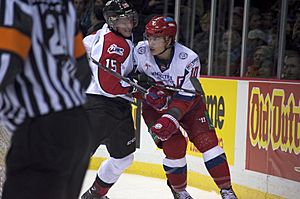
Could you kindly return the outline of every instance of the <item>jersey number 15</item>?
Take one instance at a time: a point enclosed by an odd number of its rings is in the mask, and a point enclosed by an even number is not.
[[[109,68],[114,71],[117,72],[117,61],[112,59],[106,59],[106,67]]]

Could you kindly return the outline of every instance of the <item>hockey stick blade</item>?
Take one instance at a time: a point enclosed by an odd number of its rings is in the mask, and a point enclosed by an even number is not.
[[[194,77],[191,77],[190,80],[193,86],[198,94],[204,96],[205,94],[199,81],[198,78]]]
[[[145,90],[145,88],[141,86],[129,79],[112,70],[109,68],[105,67],[102,65],[92,57],[90,57],[90,58],[94,64],[95,64],[100,68],[109,73],[115,77],[124,81],[130,85],[134,87],[140,92],[144,94],[147,94],[148,92],[146,88]]]

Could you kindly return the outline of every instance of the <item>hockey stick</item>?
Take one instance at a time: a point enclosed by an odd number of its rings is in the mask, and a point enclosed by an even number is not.
[[[190,80],[197,93],[198,94],[204,96],[205,94],[203,90],[202,86],[198,79],[199,78],[193,77],[191,77]]]
[[[184,92],[188,93],[195,94],[203,95],[203,91],[201,85],[196,77],[191,77],[190,80],[195,89],[196,90],[192,90],[174,87],[166,85],[153,83],[149,85],[157,86],[167,90],[175,91],[176,92]],[[95,60],[94,58],[90,57],[90,58],[94,64],[95,64],[102,69],[108,72],[114,76],[126,82],[137,89],[140,92],[144,94],[148,93],[147,89],[139,85],[133,81],[117,73],[109,68],[105,67]]]
[[[94,64],[95,64],[100,68],[114,76],[124,81],[135,88],[140,92],[144,94],[147,94],[148,93],[147,89],[144,88],[133,81],[123,76],[107,67],[105,67],[102,65],[92,57],[90,57],[90,58]]]
[[[163,89],[164,89],[177,92],[182,92],[194,94],[197,94],[197,91],[186,89],[174,87],[166,85],[154,83],[155,84],[149,84],[151,85],[159,87]]]
[[[166,85],[154,83],[150,83],[150,85],[157,86],[164,89],[173,91],[178,92],[182,92],[194,94],[199,95],[204,95],[204,93],[201,85],[199,81],[196,77],[191,77],[190,80],[192,84],[195,89],[196,90],[191,90],[182,88],[174,87]]]
[[[147,86],[153,86],[160,87],[161,89],[173,91],[178,92],[182,92],[194,94],[198,95],[202,95],[201,94],[202,91],[201,86],[197,78],[190,78],[192,84],[195,89],[195,90],[186,89],[172,86],[167,85],[155,82],[156,81],[152,78],[147,76],[148,75],[142,74],[137,74],[132,78],[139,82],[142,82],[147,84]]]

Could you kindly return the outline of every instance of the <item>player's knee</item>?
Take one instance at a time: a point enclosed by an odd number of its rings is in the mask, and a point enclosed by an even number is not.
[[[111,158],[113,166],[118,170],[121,170],[122,171],[129,167],[132,163],[134,159],[134,155],[133,154],[129,154],[128,156],[121,158],[115,159],[117,158]]]
[[[214,147],[218,145],[218,139],[216,135],[215,131],[207,131],[209,132],[202,133],[197,136],[191,140],[191,141],[200,152],[203,153]]]
[[[184,136],[180,133],[173,136],[169,139],[167,141],[163,142],[163,151],[167,158],[172,159],[179,159],[185,157],[186,153],[187,142]]]

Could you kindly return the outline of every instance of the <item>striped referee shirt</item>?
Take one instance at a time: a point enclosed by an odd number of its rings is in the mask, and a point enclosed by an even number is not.
[[[82,43],[82,36],[76,27],[76,12],[71,0],[1,0],[0,7],[0,118],[2,123],[11,131],[15,131],[17,127],[28,117],[35,117],[53,112],[69,109],[82,105],[85,101],[85,96],[84,92],[90,81],[90,69],[88,64],[84,47]]]

